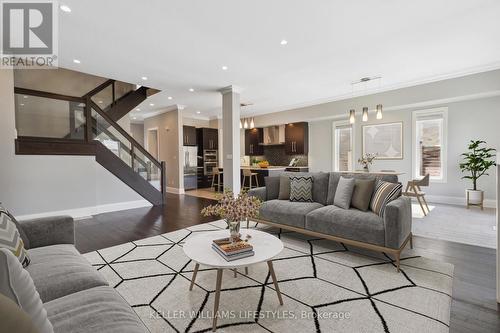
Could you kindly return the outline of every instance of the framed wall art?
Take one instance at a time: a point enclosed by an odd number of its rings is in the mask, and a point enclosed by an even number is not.
[[[373,154],[377,154],[376,159],[403,159],[403,122],[395,122],[393,123],[389,123],[366,125],[362,126],[362,154],[370,153]]]

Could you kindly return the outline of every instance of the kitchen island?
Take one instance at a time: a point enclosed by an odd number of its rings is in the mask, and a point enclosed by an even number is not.
[[[243,170],[249,170],[253,173],[257,173],[258,185],[261,186],[265,186],[265,177],[274,176],[278,176],[284,172],[308,172],[309,167],[305,166],[296,166],[292,167],[288,166],[270,166],[266,168],[262,168],[258,166],[240,166],[241,174],[240,179],[243,180]],[[223,178],[223,168],[218,168],[222,174],[222,180]],[[217,189],[217,180],[214,185]],[[256,185],[253,181],[252,187]],[[246,183],[245,186],[249,186]],[[219,186],[222,188],[223,185]],[[220,191],[223,189],[218,189]]]
[[[290,172],[308,172],[308,166],[297,167],[283,166],[270,166],[266,168],[262,168],[258,166],[241,166],[241,179],[243,179],[243,170],[249,170],[253,173],[257,173],[258,182],[259,186],[265,186],[264,181],[265,177],[269,177],[278,176],[285,171]],[[249,185],[244,185],[247,186]]]

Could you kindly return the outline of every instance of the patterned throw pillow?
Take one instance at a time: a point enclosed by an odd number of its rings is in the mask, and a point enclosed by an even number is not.
[[[399,197],[401,193],[402,187],[401,183],[394,183],[378,180],[372,197],[371,199],[370,208],[373,212],[381,217],[385,216],[384,215],[385,209],[387,204],[391,201]]]
[[[304,176],[298,177],[290,176],[290,201],[295,202],[313,202],[312,190],[313,184],[313,178],[310,176]]]
[[[0,210],[0,248],[5,248],[11,251],[18,259],[24,268],[30,264],[30,260],[19,231],[15,224],[8,213],[4,210]]]
[[[0,212],[3,212],[7,214],[14,223],[20,233],[21,239],[23,240],[25,249],[29,249],[30,247],[30,243],[28,238],[26,234],[22,228],[19,223],[11,213],[0,203]]]

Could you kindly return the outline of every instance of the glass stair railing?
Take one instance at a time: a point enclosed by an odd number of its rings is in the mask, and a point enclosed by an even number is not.
[[[15,103],[17,136],[16,145],[16,154],[23,141],[34,154],[33,146],[37,144],[44,154],[51,154],[66,155],[89,155],[89,150],[92,145],[98,144],[106,148],[106,168],[123,180],[132,188],[155,204],[161,204],[165,197],[165,164],[157,160],[124,129],[113,119],[112,106],[135,92],[126,90],[133,85],[123,84],[115,84],[113,80],[109,80],[106,85],[102,85],[91,94],[81,97],[66,96],[19,88],[15,88]],[[97,155],[103,149],[95,149],[96,160],[105,161]],[[138,179],[146,182],[150,188],[144,187]],[[115,166],[118,170],[112,170]],[[155,193],[159,193],[161,199]]]

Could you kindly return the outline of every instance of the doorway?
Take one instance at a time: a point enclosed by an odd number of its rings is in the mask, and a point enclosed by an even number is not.
[[[156,128],[151,128],[153,129],[148,129],[147,134],[147,147],[146,147],[149,153],[158,160],[159,154],[159,146],[158,133],[158,129]]]
[[[146,139],[146,149],[156,160],[160,160],[159,157],[159,141],[158,128],[152,128],[147,130]],[[158,168],[150,161],[148,161],[148,168],[149,170],[148,175],[149,175],[148,179],[152,185],[159,189],[161,188],[160,181],[160,173]]]

